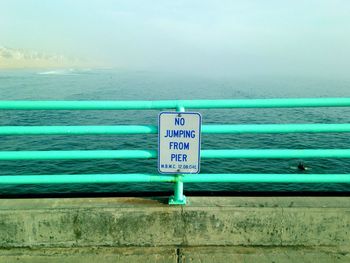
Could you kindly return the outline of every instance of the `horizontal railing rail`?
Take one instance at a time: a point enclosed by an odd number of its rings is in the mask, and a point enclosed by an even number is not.
[[[175,183],[174,196],[171,200],[170,204],[185,204],[186,200],[183,194],[183,183],[205,183],[216,182],[249,183],[350,183],[350,176],[346,174],[256,174],[179,174],[173,175],[141,174],[98,174],[24,175],[6,175],[0,176],[0,184],[34,184],[87,183],[144,183],[148,182],[161,183]],[[265,99],[243,100],[191,100],[157,101],[0,101],[0,110],[151,110],[174,109],[181,112],[188,109],[271,108],[328,107],[350,107],[350,98],[312,98],[302,99],[296,98],[294,99]],[[0,161],[25,160],[72,160],[95,159],[157,159],[158,151],[150,149],[111,150],[29,151],[4,151],[0,150]],[[111,126],[0,126],[0,136],[37,135],[114,135],[137,134],[158,134],[158,127],[153,125],[115,125]],[[350,158],[350,149],[202,149],[200,158],[207,159],[279,159],[310,158]],[[269,134],[278,133],[339,133],[350,132],[350,123],[330,124],[250,124],[202,125],[202,134],[254,134],[265,133]]]
[[[0,135],[7,135],[5,136],[14,135],[104,135],[133,134],[158,134],[158,127],[151,125],[119,125],[117,126],[6,126],[0,127]],[[267,124],[245,125],[202,125],[202,133],[207,134],[230,134],[253,133],[337,133],[350,132],[350,124]]]
[[[59,175],[2,175],[1,177],[0,184],[62,184],[75,183],[79,184],[94,183],[175,183],[179,181],[186,183],[350,183],[350,179],[348,174],[307,174],[307,176],[304,174],[200,174],[200,176],[191,174],[176,176],[170,175],[148,174],[75,174],[73,175],[61,174]]]
[[[0,151],[0,160],[64,160],[103,159],[153,159],[157,158],[158,154],[156,150],[85,150],[65,151],[62,150],[58,151]],[[233,159],[282,159],[305,158],[350,158],[350,149],[242,149],[238,150],[224,149],[219,150],[201,150],[201,159],[220,159],[224,158]]]
[[[180,107],[195,109],[206,109],[243,108],[284,108],[307,107],[350,107],[350,98],[295,98],[293,99],[253,99],[231,100],[175,100],[153,101],[0,101],[0,110],[150,110],[173,109]]]

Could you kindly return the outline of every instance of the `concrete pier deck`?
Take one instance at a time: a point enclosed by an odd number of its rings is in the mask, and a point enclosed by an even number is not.
[[[168,206],[166,198],[135,198],[117,197],[111,198],[4,199],[0,199],[0,262],[97,262],[192,262],[350,262],[350,197],[190,197],[188,206]]]

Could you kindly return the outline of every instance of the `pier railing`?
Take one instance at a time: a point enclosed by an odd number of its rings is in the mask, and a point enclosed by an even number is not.
[[[186,174],[167,175],[138,173],[140,174],[78,174],[70,175],[66,174],[56,175],[6,175],[0,176],[0,184],[20,184],[109,183],[161,182],[174,183],[174,195],[170,199],[169,204],[186,204],[186,198],[183,194],[183,183],[222,182],[255,183],[350,183],[350,175],[346,174],[295,174]],[[308,99],[272,99],[238,100],[189,100],[155,101],[0,101],[0,110],[166,110],[184,111],[188,109],[259,108],[287,108],[310,107],[350,107],[350,98],[310,98]],[[0,136],[17,135],[109,135],[144,134],[157,134],[159,127],[150,125],[119,125],[115,126],[0,126]],[[59,160],[68,159],[72,160],[85,159],[150,159],[157,158],[157,149],[125,150],[34,151],[0,151],[0,160]],[[350,149],[248,149],[226,149],[210,150],[202,149],[201,154],[201,159],[212,158],[272,158],[276,159],[305,158],[350,158]],[[202,133],[215,134],[223,133],[230,134],[255,133],[315,133],[350,132],[350,123],[342,124],[265,124],[243,125],[202,125]]]

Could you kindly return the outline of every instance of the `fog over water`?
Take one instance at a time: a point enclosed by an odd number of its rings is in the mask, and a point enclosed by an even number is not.
[[[0,45],[63,55],[83,59],[86,65],[92,67],[110,67],[134,70],[166,71],[202,75],[222,76],[265,75],[273,77],[277,75],[327,76],[331,78],[345,77],[350,67],[350,1],[342,0],[279,1],[276,0],[264,1],[223,0],[165,1],[108,0],[78,1],[2,0],[0,4]]]

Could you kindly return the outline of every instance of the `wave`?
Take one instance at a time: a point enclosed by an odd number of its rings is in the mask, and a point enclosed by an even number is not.
[[[76,75],[85,74],[91,71],[91,69],[61,69],[59,70],[55,70],[39,72],[36,74],[43,75]]]

